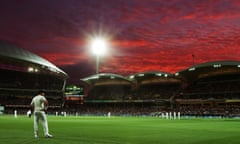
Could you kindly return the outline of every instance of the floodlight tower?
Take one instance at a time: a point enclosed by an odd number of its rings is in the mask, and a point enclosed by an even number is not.
[[[99,66],[100,56],[104,55],[106,52],[107,47],[107,43],[106,40],[105,40],[102,38],[96,38],[92,40],[91,44],[91,48],[94,55],[96,55],[96,74],[100,73],[99,72]]]

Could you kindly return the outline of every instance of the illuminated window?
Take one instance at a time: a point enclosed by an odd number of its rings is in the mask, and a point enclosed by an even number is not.
[[[28,70],[28,72],[33,72],[34,70],[34,68],[33,67],[29,67]]]
[[[220,68],[221,66],[221,64],[214,64],[213,67],[216,68]]]
[[[128,78],[133,79],[136,77],[133,75]]]
[[[145,75],[143,74],[138,74],[138,76],[140,76],[141,77]]]
[[[193,71],[197,69],[194,67],[187,70],[192,71]]]
[[[157,73],[156,76],[162,76],[162,73]]]

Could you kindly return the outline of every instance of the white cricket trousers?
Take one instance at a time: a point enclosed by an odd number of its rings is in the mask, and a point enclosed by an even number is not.
[[[45,136],[49,134],[48,129],[48,124],[46,115],[44,111],[40,111],[38,112],[34,112],[34,134],[38,136],[38,128],[39,120],[43,121],[42,122],[43,129],[44,133]]]

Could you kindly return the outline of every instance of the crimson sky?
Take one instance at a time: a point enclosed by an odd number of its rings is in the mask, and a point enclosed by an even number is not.
[[[211,61],[224,60],[240,60],[240,0],[0,0],[0,39],[14,43],[21,47],[39,55],[45,58],[62,69],[70,75],[71,79],[77,80],[95,73],[95,56],[91,54],[87,45],[88,38],[95,35],[107,36],[110,42],[109,53],[100,59],[100,72],[104,72],[120,74],[124,76],[145,71],[161,71],[173,73],[187,68],[195,64]]]

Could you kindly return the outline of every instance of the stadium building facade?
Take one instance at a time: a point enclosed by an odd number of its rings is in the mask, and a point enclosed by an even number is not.
[[[182,115],[199,116],[216,116],[223,117],[240,116],[240,93],[239,89],[240,85],[240,61],[214,61],[195,65],[184,70],[172,74],[165,72],[146,72],[138,73],[127,77],[119,76],[123,79],[115,79],[113,74],[100,74],[85,78],[80,80],[84,81],[88,86],[87,93],[84,104],[81,109],[83,110],[82,113],[86,113],[89,109],[96,113],[100,113],[102,107],[102,113],[106,113],[111,110],[117,115],[126,114],[136,114],[138,115],[163,112],[181,112]],[[122,81],[126,79],[129,81],[127,83]]]

